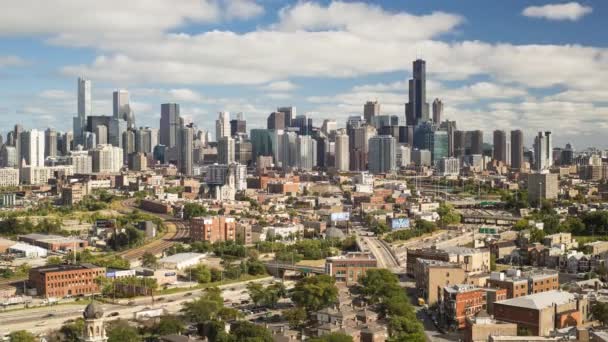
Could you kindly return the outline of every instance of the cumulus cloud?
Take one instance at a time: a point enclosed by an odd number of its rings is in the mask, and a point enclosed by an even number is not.
[[[16,56],[12,56],[8,55],[10,56],[0,56],[0,68],[14,66],[20,66],[25,64],[25,61],[21,58]]]
[[[268,84],[262,87],[262,89],[271,91],[286,92],[291,91],[297,88],[297,86],[293,83],[289,81],[277,81]]]
[[[523,15],[527,17],[548,19],[549,20],[563,20],[576,21],[580,19],[584,16],[591,13],[593,11],[592,7],[582,5],[576,2],[568,2],[570,3],[556,4],[550,4],[542,6],[534,6],[526,7],[522,12]]]
[[[230,19],[234,18],[241,19],[248,19],[259,16],[264,13],[264,8],[253,0],[225,0],[225,16]]]

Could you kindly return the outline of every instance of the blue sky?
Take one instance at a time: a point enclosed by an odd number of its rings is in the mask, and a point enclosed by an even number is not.
[[[112,89],[129,89],[138,125],[158,126],[160,103],[179,102],[184,116],[190,116],[199,127],[212,130],[217,111],[244,112],[250,128],[264,126],[266,116],[278,106],[295,105],[300,113],[309,113],[319,126],[324,118],[336,118],[340,124],[350,115],[361,114],[364,101],[378,99],[384,114],[403,115],[412,60],[418,57],[427,60],[429,103],[436,97],[443,99],[447,118],[457,120],[459,129],[484,129],[488,143],[493,129],[524,129],[528,144],[536,130],[553,130],[556,146],[570,141],[579,149],[592,145],[608,147],[603,137],[608,116],[608,40],[604,28],[608,10],[606,1],[427,1],[365,1],[197,0],[69,1],[6,0],[0,18],[0,131],[5,132],[17,122],[29,128],[53,127],[68,131],[76,108],[76,79],[80,74],[93,81],[94,114],[110,114]]]

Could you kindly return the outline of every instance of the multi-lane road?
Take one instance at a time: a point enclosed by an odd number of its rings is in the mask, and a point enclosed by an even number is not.
[[[67,305],[59,305],[23,310],[0,312],[0,338],[13,331],[26,330],[35,334],[43,334],[58,329],[67,321],[82,317],[82,313],[88,301],[83,300],[81,304]],[[205,291],[200,289],[156,297],[154,301],[149,297],[135,299],[123,304],[102,304],[106,320],[121,319],[133,319],[136,313],[149,308],[162,308],[168,313],[177,313],[185,302],[191,301],[201,295]],[[249,298],[245,285],[249,282],[259,282],[263,284],[268,284],[277,279],[269,277],[250,281],[219,286],[228,306],[231,302],[238,303]],[[292,287],[293,283],[285,283],[286,287]]]
[[[379,268],[386,268],[392,270],[397,270],[399,267],[399,262],[392,253],[387,245],[375,237],[363,236],[359,236],[360,244],[360,248],[364,251],[368,251],[372,253],[376,259]]]

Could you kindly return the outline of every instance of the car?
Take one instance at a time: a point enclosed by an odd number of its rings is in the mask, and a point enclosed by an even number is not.
[[[37,323],[36,324],[35,326],[39,327],[44,326],[48,323],[46,321],[42,321]]]
[[[129,305],[131,306],[136,304],[135,301],[129,301],[128,304]]]
[[[47,317],[52,317],[56,315],[53,313],[49,313],[44,316],[46,317],[49,318]]]
[[[113,312],[111,313],[107,316],[112,317],[119,316],[121,314],[118,312]]]
[[[166,299],[163,297],[159,297],[155,299],[158,301],[162,301]]]
[[[184,297],[187,297],[192,295],[192,292],[187,292],[189,293],[184,294]]]

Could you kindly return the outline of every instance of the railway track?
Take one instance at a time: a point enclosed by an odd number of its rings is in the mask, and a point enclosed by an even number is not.
[[[164,220],[167,227],[167,231],[164,236],[159,239],[150,242],[142,246],[119,253],[121,257],[129,261],[139,260],[145,253],[150,253],[154,255],[161,255],[164,251],[172,246],[176,243],[184,240],[189,237],[189,229],[183,221],[175,220],[172,216],[149,212],[148,213]],[[134,199],[130,199],[122,202],[124,208],[134,209]]]

